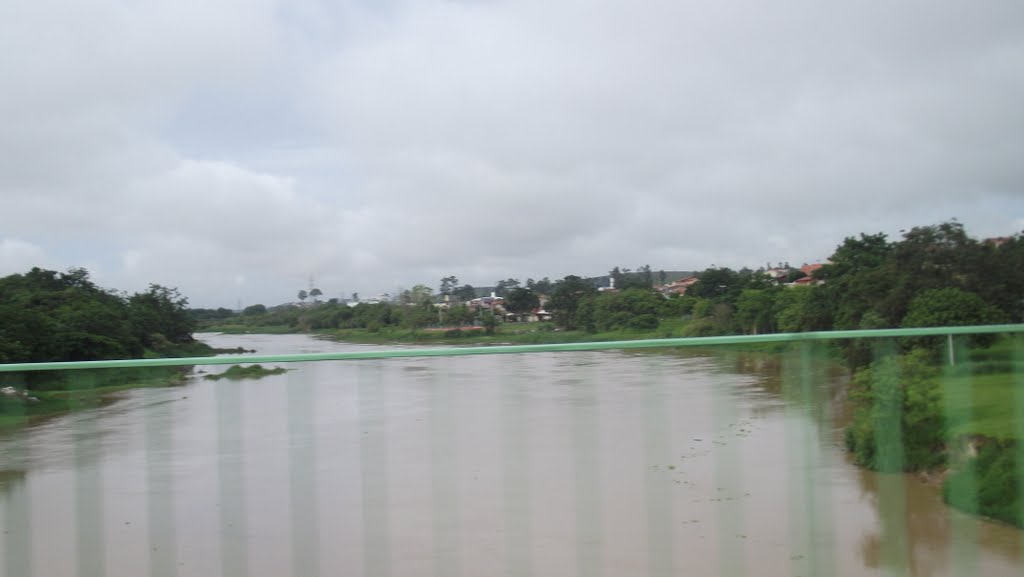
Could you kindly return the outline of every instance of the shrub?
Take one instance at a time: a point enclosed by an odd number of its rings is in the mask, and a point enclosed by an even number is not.
[[[944,441],[946,428],[943,413],[942,396],[936,369],[928,363],[928,354],[922,351],[915,351],[907,355],[888,357],[859,372],[851,390],[851,399],[855,405],[854,419],[845,432],[846,443],[858,463],[874,470],[886,472],[911,471],[935,467],[945,463]]]
[[[1018,448],[1015,442],[988,440],[980,447],[977,457],[970,460],[947,479],[943,487],[944,498],[951,505],[971,513],[985,515],[1024,528],[1024,515],[1021,491],[1022,483],[1021,473],[1018,466],[1024,464],[1018,462]]]

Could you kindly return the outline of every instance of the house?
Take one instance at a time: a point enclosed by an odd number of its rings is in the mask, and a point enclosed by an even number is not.
[[[661,286],[657,289],[664,295],[675,294],[684,295],[687,289],[694,284],[700,279],[694,275],[689,277],[683,278]]]
[[[473,299],[466,304],[470,309],[475,311],[482,310],[492,310],[499,314],[504,314],[505,312],[503,297],[498,297],[492,292],[490,296]]]
[[[825,266],[821,263],[817,263],[813,264],[805,264],[799,269],[805,276],[790,283],[786,286],[798,286],[823,284],[824,281],[814,278],[813,273]]]
[[[824,265],[820,263],[816,263],[814,264],[804,264],[800,269],[807,278],[813,276],[813,273],[819,269]]]
[[[609,286],[605,287],[599,287],[596,289],[600,292],[618,292],[618,289],[615,288],[615,277],[609,277]]]

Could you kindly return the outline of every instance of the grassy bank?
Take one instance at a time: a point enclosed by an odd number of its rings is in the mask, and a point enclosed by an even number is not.
[[[948,503],[957,508],[1024,527],[1024,508],[1021,504],[1024,491],[1024,477],[1018,465],[1024,466],[1024,389],[1024,364],[1018,352],[1024,344],[1019,337],[1002,337],[989,347],[959,352],[957,365],[949,365],[943,356],[922,350],[883,360],[857,375],[850,396],[855,408],[853,422],[847,430],[846,441],[858,464],[883,472],[928,471],[934,476],[945,477],[943,492]]]
[[[129,389],[172,386],[184,383],[191,369],[187,367],[141,367],[134,368],[28,372],[20,373],[0,373],[0,389],[6,389],[6,393],[0,393],[0,431],[13,429],[73,411],[101,406],[112,401],[118,393]],[[200,341],[186,344],[170,345],[158,351],[147,350],[144,358],[188,357],[211,356],[220,352]]]
[[[184,383],[189,373],[188,368],[172,367],[154,367],[139,369],[115,369],[66,371],[59,382],[55,379],[48,381],[48,388],[34,389],[24,389],[25,374],[0,374],[0,387],[13,387],[19,392],[14,395],[0,395],[0,431],[15,429],[65,414],[72,411],[99,407],[113,401],[118,393],[131,389],[174,386]]]

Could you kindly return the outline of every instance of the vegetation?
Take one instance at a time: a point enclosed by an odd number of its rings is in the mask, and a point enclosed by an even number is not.
[[[204,379],[216,381],[224,379],[232,380],[255,379],[286,373],[287,369],[276,367],[268,369],[259,364],[244,366],[238,365],[233,365],[224,372],[205,375]]]
[[[95,286],[85,269],[72,269],[64,273],[34,268],[28,272],[0,278],[0,363],[103,360],[108,359],[177,356],[205,356],[215,351],[192,337],[198,319],[186,309],[188,301],[174,289],[152,284],[143,292],[127,295]],[[139,386],[164,386],[182,381],[185,369],[160,367],[151,368],[2,373],[0,379],[0,427],[20,425],[29,420],[103,402],[113,392]],[[224,315],[215,311],[211,318]]]
[[[663,282],[668,277],[645,266],[633,271],[615,266],[606,278],[589,280],[572,274],[558,281],[499,280],[493,292],[504,298],[504,310],[519,315],[542,306],[553,315],[553,324],[501,323],[493,309],[465,306],[474,293],[459,294],[457,277],[441,279],[439,308],[430,288],[420,285],[404,292],[397,303],[280,308],[230,319],[232,331],[272,326],[297,331],[321,331],[341,339],[368,342],[503,342],[532,343],[665,337],[984,324],[1024,321],[1024,237],[1018,235],[990,242],[971,239],[957,221],[937,225],[913,228],[895,242],[882,233],[846,238],[822,267],[799,270],[786,264],[754,270],[713,267],[696,274],[700,279],[685,290],[685,295],[664,295],[653,287],[655,276]],[[940,370],[942,342],[935,338],[899,339],[882,353],[874,342],[835,342],[832,352],[855,373],[849,394],[855,413],[846,434],[847,444],[859,464],[881,471],[919,471],[951,466],[956,470],[949,483],[977,473],[978,490],[973,501],[953,498],[963,492],[946,489],[954,505],[1007,520],[1021,498],[1011,453],[1024,439],[1018,439],[1011,410],[1017,401],[1008,395],[1020,360],[1008,358],[1012,351],[989,335],[963,342],[989,356]],[[956,450],[965,439],[980,439],[984,447],[976,459],[961,459]],[[946,391],[971,391],[968,397],[947,396]],[[611,284],[616,290],[597,290]]]
[[[227,332],[314,332],[359,342],[490,343],[539,343],[596,340],[982,324],[1024,321],[1024,235],[983,242],[968,236],[959,222],[912,228],[895,241],[880,233],[846,238],[821,267],[798,269],[785,264],[754,269],[707,268],[680,294],[654,287],[671,277],[646,265],[633,270],[616,266],[604,277],[587,279],[571,274],[559,280],[500,279],[492,289],[501,301],[490,300],[491,289],[476,289],[452,275],[441,278],[437,292],[423,283],[401,292],[394,302],[365,302],[320,301],[321,290],[298,291],[300,303],[273,307],[256,304],[237,314],[226,309],[186,310],[187,301],[174,290],[152,284],[148,291],[128,296],[97,288],[82,268],[60,273],[37,269],[0,280],[0,362],[129,358],[156,355],[196,354],[192,332],[198,327]],[[1022,367],[1012,342],[985,335],[963,342],[975,351],[955,367],[942,367],[942,342],[933,338],[903,339],[890,343],[884,356],[874,342],[834,342],[832,352],[854,372],[850,393],[854,414],[845,439],[857,462],[879,471],[915,471],[952,466],[947,496],[956,506],[1006,519],[1020,502],[1016,450],[1024,440],[1016,426],[1014,377]],[[23,375],[20,387],[43,394],[73,386],[65,382],[42,383]],[[541,311],[551,314],[551,322],[510,322]],[[956,489],[968,473],[977,483],[977,492]],[[964,442],[981,447],[976,458],[961,455]],[[23,413],[37,410],[21,399]]]
[[[846,429],[846,443],[858,463],[878,471],[887,472],[913,471],[933,468],[944,464],[946,455],[943,449],[946,439],[946,422],[944,418],[942,392],[938,379],[938,372],[926,351],[918,349],[905,356],[889,355],[858,374],[849,394],[857,407],[852,424]]]
[[[967,461],[948,478],[943,488],[944,499],[952,505],[972,513],[988,516],[1024,528],[1024,490],[1024,477],[1020,469],[1024,465],[1019,440],[1009,441],[994,439],[983,444],[978,451],[977,457]]]
[[[197,321],[187,313],[187,300],[174,289],[151,284],[147,291],[129,296],[95,286],[85,269],[73,269],[62,273],[34,268],[29,272],[0,278],[0,292],[4,297],[0,304],[0,362],[80,361],[122,358],[140,358],[148,355],[177,356],[184,353],[193,354],[202,349],[192,336]]]

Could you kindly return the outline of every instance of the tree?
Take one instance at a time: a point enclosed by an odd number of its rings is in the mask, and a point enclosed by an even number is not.
[[[803,332],[821,329],[816,313],[815,300],[815,294],[821,291],[817,286],[801,286],[787,287],[778,293],[775,300],[775,322],[778,330],[782,332]]]
[[[360,301],[359,294],[358,292],[353,292],[351,296],[351,300],[354,302],[358,303]]]
[[[569,329],[575,329],[579,327],[578,310],[582,302],[594,296],[597,292],[595,288],[578,276],[568,275],[556,284],[550,301],[547,306],[553,313],[555,322],[560,326]]]
[[[262,304],[257,304],[246,307],[243,311],[243,315],[250,316],[264,314],[267,312],[266,306]]]
[[[523,314],[531,311],[539,306],[539,299],[535,293],[528,288],[516,287],[510,290],[505,300],[505,308],[510,312],[517,314]]]
[[[611,285],[615,287],[621,287],[623,279],[623,274],[618,266],[614,266],[612,270],[609,271],[609,276],[611,281]]]
[[[314,302],[317,302],[317,297],[322,296],[322,291],[318,288],[314,288],[312,289],[311,289],[308,295],[309,297],[313,298]]]
[[[752,334],[761,334],[775,332],[776,323],[775,308],[775,300],[779,289],[744,289],[738,298],[735,316],[743,331]]]
[[[699,281],[690,286],[686,291],[686,295],[704,298],[726,298],[738,296],[744,287],[741,282],[740,275],[735,271],[729,268],[717,268],[713,267],[706,270],[699,275]]]
[[[647,289],[653,286],[653,277],[650,265],[645,264],[638,269],[640,276],[640,280]]]
[[[909,310],[902,323],[904,327],[961,326],[996,323],[1003,320],[1001,312],[995,307],[987,303],[976,294],[953,287],[927,290],[911,300]]]
[[[476,289],[468,284],[466,284],[461,287],[454,289],[453,294],[458,300],[464,302],[473,300],[476,296]]]
[[[532,287],[527,287],[529,288],[539,295],[550,295],[553,287],[552,283],[547,276],[540,280],[535,282]]]
[[[658,274],[659,284],[663,285],[667,284],[667,274],[665,270],[659,270]]]
[[[454,275],[442,278],[440,282],[439,294],[443,296],[452,296],[455,290],[457,289],[459,281]]]
[[[298,292],[298,298],[304,303],[305,299],[308,298],[309,295],[306,290],[303,289]]]
[[[516,279],[510,277],[509,279],[498,281],[495,287],[495,295],[503,298],[507,296],[508,292],[512,289],[520,286],[520,282]]]
[[[448,324],[453,324],[457,326],[461,326],[471,324],[475,314],[465,305],[459,304],[450,307],[447,312],[446,317]]]
[[[909,327],[960,326],[993,324],[1005,321],[1005,314],[994,306],[987,303],[977,294],[952,287],[926,290],[911,301],[908,313],[903,319],[902,326]],[[935,350],[941,342],[941,337],[925,337],[910,340],[911,346],[920,346]],[[971,345],[981,347],[990,346],[994,339],[993,335],[974,335],[969,338]]]
[[[400,302],[403,304],[412,304],[414,305],[429,304],[433,302],[433,292],[431,288],[425,285],[419,284],[410,289],[403,291],[400,296]]]
[[[430,301],[421,301],[410,304],[412,306],[405,307],[402,312],[403,325],[415,330],[428,326],[438,320],[438,314],[435,308]]]
[[[889,355],[867,369],[860,371],[856,377],[850,395],[856,407],[852,424],[846,429],[846,443],[858,463],[874,470],[885,472],[913,471],[941,465],[944,460],[945,424],[942,391],[938,381],[938,373],[924,351],[916,351],[902,356]]]
[[[659,294],[649,289],[637,288],[632,288],[619,292],[604,292],[589,300],[592,304],[592,325],[595,330],[606,331],[621,329],[634,329],[649,330],[657,327],[660,318],[666,307],[667,301]]]
[[[169,342],[175,344],[186,344],[194,341],[192,334],[195,329],[195,323],[187,311],[188,300],[180,294],[176,288],[170,288],[155,284],[151,284],[146,292],[133,294],[128,301],[130,315],[139,338],[147,346],[152,346],[160,341],[155,336],[160,335]]]

